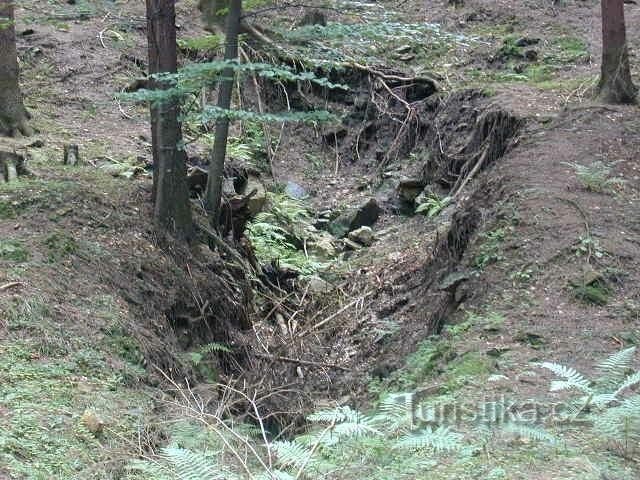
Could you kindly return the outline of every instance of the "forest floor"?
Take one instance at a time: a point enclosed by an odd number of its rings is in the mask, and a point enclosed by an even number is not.
[[[359,58],[367,54],[397,71],[433,75],[458,118],[434,116],[442,153],[462,143],[474,125],[463,124],[466,115],[497,107],[524,121],[510,149],[474,179],[452,209],[441,216],[408,215],[398,202],[394,180],[420,175],[428,161],[420,147],[390,158],[381,175],[376,154],[390,151],[392,136],[381,128],[371,134],[361,159],[345,145],[326,146],[320,131],[310,126],[284,127],[266,182],[301,185],[314,212],[357,205],[373,197],[383,207],[374,229],[379,237],[373,245],[350,254],[329,278],[336,289],[297,312],[300,330],[328,319],[323,332],[305,337],[290,328],[269,346],[272,354],[314,360],[312,367],[255,357],[244,366],[264,373],[270,388],[300,392],[306,414],[313,405],[348,404],[366,410],[391,391],[428,391],[432,403],[461,402],[472,409],[491,401],[533,402],[546,408],[567,398],[549,391],[550,376],[532,363],[551,360],[593,376],[594,365],[616,351],[640,342],[640,118],[637,107],[606,107],[591,101],[590,91],[597,79],[600,48],[599,1],[472,1],[455,10],[440,2],[382,2],[328,15],[331,21],[412,24],[427,22],[447,33],[416,44],[402,37],[378,50],[342,39],[349,48],[339,54]],[[187,333],[168,321],[166,313],[186,303],[207,273],[223,267],[202,247],[188,252],[164,247],[149,224],[151,179],[144,168],[151,156],[146,107],[124,103],[114,96],[146,71],[145,11],[142,2],[76,2],[23,0],[17,10],[17,29],[25,99],[38,135],[11,142],[29,154],[30,177],[0,186],[0,479],[136,478],[126,468],[131,459],[151,454],[167,440],[166,417],[171,396],[155,366],[167,372],[194,369]],[[490,444],[479,455],[446,459],[423,472],[389,474],[376,478],[635,479],[640,473],[640,451],[624,448],[579,425],[559,426],[543,423],[562,443],[549,448],[523,437]],[[178,2],[179,39],[188,40],[204,36],[194,1]],[[628,3],[625,7],[633,73],[640,72],[640,6]],[[472,217],[474,225],[460,248],[443,260],[452,223]],[[79,143],[84,166],[62,166],[63,144]],[[257,308],[254,332],[276,338],[279,328]],[[603,180],[583,175],[572,164],[588,166],[596,161],[612,167]],[[439,286],[452,271],[466,276],[454,299]],[[349,113],[355,101],[332,100],[326,104]],[[294,402],[284,398],[270,409],[292,410]],[[455,95],[466,89],[483,92],[481,97]],[[365,464],[358,476],[375,478]],[[584,293],[595,278],[600,288]],[[101,419],[98,428],[88,418],[95,414]],[[518,39],[538,40],[521,48]],[[438,336],[433,322],[445,324]],[[216,397],[202,385],[200,394]],[[229,299],[241,295],[230,288]]]

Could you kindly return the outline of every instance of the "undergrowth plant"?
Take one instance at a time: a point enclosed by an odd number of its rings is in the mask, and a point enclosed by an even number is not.
[[[271,192],[268,196],[268,206],[264,211],[256,215],[254,219],[248,224],[246,234],[259,261],[265,263],[278,262],[281,267],[291,269],[305,275],[313,274],[328,267],[335,254],[331,238],[326,233],[314,228],[312,214],[302,201],[294,199],[285,194]]]
[[[416,209],[414,213],[422,213],[430,218],[438,215],[451,203],[452,199],[450,196],[440,197],[436,195],[433,195],[426,198],[424,202],[419,204]]]
[[[559,379],[551,381],[551,392],[568,391],[578,394],[567,404],[566,412],[561,414],[563,420],[587,420],[592,424],[595,431],[614,444],[625,454],[637,451],[640,447],[640,395],[637,390],[640,380],[640,371],[633,368],[633,362],[636,350],[635,346],[614,353],[596,366],[599,375],[592,380],[573,368],[551,362],[542,362],[537,365],[554,373]]]
[[[562,162],[566,165],[572,168],[580,182],[586,190],[596,192],[611,192],[616,187],[621,185],[625,182],[619,178],[612,178],[611,174],[613,166],[598,160],[593,162],[589,166],[571,162]]]

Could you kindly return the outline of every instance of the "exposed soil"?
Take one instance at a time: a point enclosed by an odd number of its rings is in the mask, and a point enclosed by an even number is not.
[[[272,392],[260,402],[267,421],[277,428],[300,423],[301,416],[319,404],[363,404],[377,399],[371,382],[393,384],[394,374],[425,339],[438,334],[451,341],[451,352],[439,365],[472,352],[491,359],[492,371],[510,379],[509,392],[520,398],[546,398],[547,377],[519,378],[533,360],[552,360],[589,372],[594,363],[623,346],[637,342],[640,331],[640,163],[640,123],[637,107],[606,107],[590,103],[588,88],[597,72],[600,46],[598,2],[469,2],[461,9],[450,9],[442,2],[406,2],[397,7],[408,20],[439,23],[450,32],[479,35],[483,27],[509,25],[520,37],[541,37],[543,45],[568,33],[585,41],[591,60],[568,64],[554,74],[555,85],[494,81],[488,89],[470,78],[468,68],[499,69],[488,60],[501,45],[502,37],[487,32],[467,63],[449,68],[440,93],[424,92],[411,100],[417,114],[399,146],[394,143],[402,127],[392,122],[375,104],[336,97],[325,104],[347,115],[343,131],[297,126],[285,128],[272,166],[275,183],[295,182],[304,188],[316,210],[359,204],[374,196],[384,208],[376,227],[378,241],[351,256],[344,271],[330,278],[336,289],[329,295],[310,296],[301,288],[286,293],[250,288],[251,280],[227,259],[202,245],[188,251],[158,237],[149,225],[150,178],[144,173],[130,180],[99,171],[102,166],[133,159],[143,166],[150,158],[146,108],[121,103],[112,96],[145,72],[144,4],[99,2],[89,17],[54,1],[56,14],[38,2],[24,2],[17,11],[18,33],[32,27],[36,32],[19,38],[26,101],[44,148],[30,148],[32,180],[22,189],[0,193],[0,205],[11,205],[0,222],[0,239],[20,242],[31,256],[24,266],[0,259],[0,285],[21,281],[20,285],[0,290],[0,309],[34,298],[51,306],[53,322],[68,337],[109,337],[111,319],[93,316],[101,297],[113,298],[124,328],[137,342],[147,374],[138,380],[155,387],[161,379],[156,367],[181,380],[186,374],[203,381],[205,375],[185,360],[184,352],[215,340],[237,348],[235,355],[220,355],[220,372],[241,377],[258,393]],[[407,215],[394,186],[401,177],[416,178],[444,195],[456,193],[460,178],[478,165],[479,169],[442,214],[435,218]],[[624,181],[603,192],[588,191],[568,163],[586,165],[599,160],[614,165],[613,176]],[[574,284],[596,271],[609,290],[606,305],[591,305],[575,297]],[[497,330],[475,322],[455,337],[444,326],[467,322],[470,314],[500,313],[505,320]],[[640,8],[626,4],[631,61],[637,71],[636,52],[640,47]],[[180,35],[194,37],[204,31],[190,2],[184,2],[179,11]],[[459,387],[458,396],[472,398],[504,392],[504,385],[471,380]],[[64,143],[79,143],[86,165],[77,169],[59,166]],[[34,331],[13,329],[0,317],[0,344],[35,336]],[[547,469],[516,477],[531,479],[556,478],[563,465],[550,463]],[[354,75],[351,86],[358,93],[375,91],[371,77]],[[390,113],[402,118],[406,108],[396,101]],[[284,330],[270,312],[281,312],[289,328]],[[215,391],[202,382],[199,392],[215,399]],[[503,236],[493,245],[488,235],[500,229]],[[110,353],[109,362],[119,369],[123,360]],[[440,385],[437,372],[424,383]],[[275,89],[271,106],[283,102]],[[625,466],[633,479],[637,462]],[[193,157],[204,151],[193,146]]]

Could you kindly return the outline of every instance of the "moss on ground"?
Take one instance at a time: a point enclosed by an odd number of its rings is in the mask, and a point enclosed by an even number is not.
[[[39,480],[56,478],[65,479],[79,478],[86,479],[121,478],[126,459],[130,457],[142,425],[150,421],[148,417],[154,407],[152,399],[138,384],[144,372],[139,366],[127,361],[113,363],[113,350],[92,342],[92,337],[80,337],[64,331],[49,307],[39,300],[0,303],[0,310],[7,321],[9,339],[0,345],[0,464],[12,477]],[[85,410],[95,411],[105,425],[101,433],[93,434],[81,420]]]

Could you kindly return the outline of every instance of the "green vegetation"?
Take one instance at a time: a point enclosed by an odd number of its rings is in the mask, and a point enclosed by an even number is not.
[[[434,194],[435,195],[428,196],[423,203],[421,203],[416,207],[415,213],[421,213],[425,214],[428,218],[434,217],[440,214],[442,210],[448,206],[452,201],[451,197],[446,196],[441,198]]]
[[[8,239],[6,240],[0,240],[0,261],[8,261],[20,263],[21,262],[26,262],[29,258],[29,252],[21,241]]]
[[[185,53],[190,55],[207,54],[211,54],[215,53],[221,49],[223,45],[223,38],[219,35],[211,34],[190,38],[182,38],[177,40],[178,47]]]
[[[467,72],[473,82],[488,83],[501,83],[518,82],[529,83],[545,89],[563,89],[572,88],[586,82],[572,79],[558,79],[558,74],[568,66],[589,61],[590,55],[584,42],[576,37],[565,35],[558,36],[547,41],[540,40],[532,45],[523,45],[518,41],[523,37],[510,33],[502,37],[502,44],[497,50],[494,56],[494,60],[498,66],[493,69],[472,68]]]
[[[246,234],[254,249],[256,256],[261,263],[266,264],[277,261],[281,267],[291,269],[305,275],[309,275],[327,268],[334,259],[336,253],[331,236],[317,229],[312,225],[313,217],[311,213],[303,203],[284,194],[269,193],[268,198],[268,206],[266,210],[256,215],[254,219],[248,224]]]
[[[100,480],[117,476],[129,441],[135,438],[140,424],[153,406],[149,397],[140,389],[127,389],[124,382],[131,372],[131,366],[116,367],[108,359],[108,352],[88,343],[92,337],[84,338],[75,331],[61,330],[51,311],[41,300],[25,302],[0,303],[0,311],[4,312],[10,333],[9,341],[0,345],[0,413],[0,463],[5,471],[16,478],[40,480],[55,478],[79,478]],[[88,409],[96,412],[105,424],[103,431],[95,431],[82,420],[83,414]],[[32,339],[22,337],[27,331]]]
[[[599,376],[594,379],[589,379],[575,369],[551,362],[543,362],[538,365],[552,372],[561,379],[552,381],[551,392],[568,391],[578,393],[572,399],[563,413],[565,419],[576,421],[584,418],[593,422],[594,430],[616,444],[619,449],[626,455],[637,452],[640,444],[640,394],[633,389],[640,383],[640,371],[633,370],[633,361],[637,347],[631,347],[613,354],[596,366]]]
[[[476,256],[473,261],[474,266],[481,269],[493,263],[495,263],[504,259],[502,252],[502,245],[509,234],[513,232],[513,226],[503,226],[482,234],[482,243],[481,243]]]
[[[45,239],[44,243],[48,251],[48,258],[49,262],[54,262],[59,261],[77,252],[79,247],[75,239],[71,236],[61,231],[60,231],[49,234]]]
[[[618,187],[625,182],[619,178],[611,178],[611,172],[614,167],[598,160],[593,162],[589,165],[583,165],[575,163],[565,162],[563,163],[572,168],[580,182],[586,190],[596,192],[613,192],[615,187]]]

